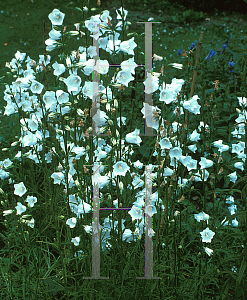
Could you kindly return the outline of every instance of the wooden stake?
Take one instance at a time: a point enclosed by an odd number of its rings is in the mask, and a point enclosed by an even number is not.
[[[194,91],[197,75],[197,68],[199,61],[200,52],[202,40],[203,35],[203,31],[201,31],[201,32],[198,45],[197,49],[197,53],[196,58],[195,67],[193,77],[192,85],[190,93],[190,98],[193,97],[194,93]]]

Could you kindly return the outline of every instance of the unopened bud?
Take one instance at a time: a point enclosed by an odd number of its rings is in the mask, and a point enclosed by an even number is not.
[[[106,106],[106,110],[109,111],[110,111],[110,103],[107,103]]]
[[[12,147],[17,145],[19,142],[20,141],[16,141],[15,143],[14,141],[11,145]]]
[[[117,108],[118,108],[118,103],[117,99],[114,99],[114,107]]]
[[[122,194],[123,186],[123,182],[121,180],[119,183],[119,189],[121,194]]]

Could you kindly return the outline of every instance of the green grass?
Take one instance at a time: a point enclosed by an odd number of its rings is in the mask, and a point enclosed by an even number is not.
[[[0,116],[0,143],[1,147],[0,160],[10,158],[14,163],[10,170],[11,176],[15,183],[24,182],[29,192],[22,198],[14,194],[13,182],[9,184],[8,179],[0,181],[0,187],[4,192],[0,194],[1,204],[0,212],[14,208],[19,200],[23,205],[27,194],[37,196],[38,202],[24,213],[33,215],[35,222],[34,230],[21,222],[14,213],[6,217],[0,216],[0,246],[0,298],[7,299],[172,299],[245,299],[247,294],[246,287],[246,249],[247,244],[246,201],[246,164],[243,172],[233,167],[233,163],[240,161],[231,151],[222,153],[222,162],[218,161],[219,153],[212,143],[221,139],[230,146],[239,141],[245,141],[245,135],[239,140],[233,138],[231,133],[234,129],[239,107],[237,97],[246,97],[246,22],[239,22],[240,14],[215,16],[172,7],[166,13],[153,11],[149,6],[133,5],[133,10],[128,0],[125,8],[129,10],[128,20],[132,23],[127,33],[136,33],[135,38],[138,47],[135,51],[135,63],[144,63],[144,25],[136,25],[137,21],[146,21],[151,17],[160,24],[153,25],[153,53],[163,57],[163,61],[154,61],[153,72],[160,72],[163,64],[164,72],[160,80],[169,84],[173,78],[185,80],[182,97],[189,98],[197,50],[189,53],[191,42],[197,45],[202,30],[203,36],[194,95],[200,96],[201,115],[188,114],[187,133],[197,130],[200,120],[209,125],[210,131],[202,130],[195,154],[186,147],[192,143],[187,138],[183,146],[183,155],[187,154],[198,160],[207,153],[207,158],[214,161],[214,166],[209,169],[211,178],[206,182],[192,182],[182,189],[175,178],[167,178],[168,184],[162,185],[164,178],[162,169],[153,182],[153,193],[158,191],[162,204],[167,206],[163,230],[159,231],[163,210],[157,206],[158,213],[154,215],[153,224],[156,233],[153,238],[154,248],[154,276],[160,276],[160,280],[137,280],[136,277],[142,277],[144,265],[144,235],[136,242],[121,241],[119,232],[112,232],[111,240],[112,248],[108,251],[101,251],[101,276],[109,276],[110,280],[87,280],[82,278],[92,276],[92,236],[84,231],[82,225],[92,225],[91,213],[86,214],[72,230],[66,224],[66,220],[74,215],[68,207],[68,199],[61,185],[55,185],[49,176],[57,171],[57,167],[65,158],[64,167],[69,164],[55,137],[45,139],[47,149],[56,146],[57,155],[52,164],[40,165],[25,157],[22,163],[14,158],[21,145],[9,146],[13,142],[18,141],[20,133],[19,116]],[[43,20],[46,20],[46,35],[51,29],[51,24],[47,16],[55,8],[59,8],[65,15],[66,30],[75,30],[74,24],[82,19],[80,12],[75,6],[83,7],[81,2],[44,1],[2,1],[0,7],[3,25],[0,29],[1,38],[0,77],[4,76],[1,86],[0,109],[4,112],[3,92],[6,84],[11,84],[15,79],[8,68],[4,68],[6,62],[10,62],[17,50],[24,52],[36,61],[43,52]],[[143,84],[141,79],[134,90],[130,87],[121,92],[112,88],[119,105],[115,113],[108,112],[113,124],[110,128],[114,138],[117,139],[116,128],[123,136],[137,128],[143,130],[143,119],[140,110],[143,106]],[[101,190],[100,207],[113,207],[113,200],[118,199],[126,207],[132,207],[136,193],[144,188],[130,189],[133,179],[128,172],[124,177],[118,176],[116,185],[104,186]],[[163,158],[165,167],[170,167],[168,159],[157,147],[155,138],[143,137],[141,146],[133,145],[132,162],[139,160],[146,164],[158,165]],[[86,163],[84,156],[75,165],[80,185],[79,196],[91,204],[91,171],[85,173],[83,167]],[[153,97],[153,105],[159,107],[165,120],[185,124],[185,115],[174,115],[175,104],[164,105],[156,93]],[[127,211],[118,211],[114,217],[120,223],[124,218],[126,228],[136,229]],[[210,244],[200,242],[200,232],[207,226],[216,233]],[[73,140],[64,125],[73,127],[74,114],[61,118],[65,138]],[[237,210],[236,215],[230,215],[225,199],[230,195],[234,197]],[[194,215],[202,211],[210,215],[209,224],[195,221]],[[181,163],[176,170],[177,176],[189,179],[191,175]],[[221,222],[226,216],[228,221],[236,217],[239,222],[238,227],[222,226]],[[91,101],[80,96],[77,107],[83,110],[90,107]],[[114,5],[119,9],[121,2],[104,3],[104,8],[109,5],[110,14],[115,22]],[[120,114],[127,117],[126,125],[121,130],[115,123]],[[102,160],[111,169],[117,159],[113,154]],[[71,50],[86,44],[86,39],[75,40],[69,45]],[[93,156],[92,139],[79,142],[80,146],[90,147],[89,158]],[[55,87],[52,73],[47,72],[46,82],[51,90]],[[226,176],[236,169],[239,179],[233,184]],[[166,123],[167,132],[180,140],[182,132],[172,133],[170,124]],[[100,211],[100,225],[110,215],[110,211]],[[104,81],[109,82],[115,71],[112,67],[108,75],[101,75]],[[80,247],[74,246],[70,239],[81,235]],[[204,60],[212,48],[218,54],[209,61]],[[102,51],[101,59],[117,62],[113,57]],[[182,70],[169,67],[170,62],[183,64]],[[207,246],[215,251],[209,258],[202,247]],[[228,64],[232,59],[235,63],[232,80]],[[83,132],[91,125],[91,119],[86,117]],[[178,49],[185,50],[188,58],[177,55]],[[84,252],[83,258],[74,257],[78,249]],[[224,54],[220,54],[225,40],[229,42]],[[114,146],[111,139],[106,139],[120,155],[118,144]],[[219,89],[214,89],[214,80],[220,80]],[[122,180],[124,188],[121,195],[118,183]],[[77,193],[77,186],[69,190],[70,195]],[[82,75],[82,84],[92,78]],[[125,60],[130,57],[125,54],[117,57]],[[61,89],[66,88],[63,83],[56,81]],[[156,148],[158,153],[156,157],[151,155]],[[102,11],[98,10],[89,12],[94,15]],[[125,34],[125,41],[133,36]],[[131,172],[139,172],[131,166]],[[143,169],[139,174],[144,179]],[[175,211],[181,212],[174,218]],[[97,5],[91,2],[90,8]],[[106,111],[105,103],[101,108]],[[52,63],[60,58],[55,57]],[[51,135],[54,130],[49,128]]]

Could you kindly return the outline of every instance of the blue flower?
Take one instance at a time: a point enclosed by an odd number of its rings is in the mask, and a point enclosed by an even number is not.
[[[58,26],[62,25],[65,15],[66,14],[64,14],[57,9],[55,9],[51,12],[53,13],[50,13],[48,17],[52,23],[52,25],[56,25]]]
[[[233,66],[236,64],[232,61],[230,61],[229,63],[228,61],[229,69],[230,67],[229,73],[233,72]]]
[[[123,176],[125,176],[126,172],[129,171],[130,167],[124,162],[120,161],[118,162],[115,164],[114,164],[113,168],[113,172],[114,176],[118,175]]]
[[[223,43],[222,47],[225,49],[228,45],[228,41],[227,41]]]
[[[211,49],[208,55],[205,59],[206,61],[208,59],[209,60],[214,56],[218,53],[217,52]]]
[[[193,50],[191,49],[195,48],[196,43],[191,43],[191,47],[190,45],[189,50]]]
[[[177,55],[180,55],[184,52],[182,50],[178,49]]]
[[[213,237],[215,234],[215,232],[211,231],[208,227],[201,232],[200,233],[202,238],[202,242],[211,243],[211,241]]]
[[[222,52],[220,53],[223,54],[224,53],[226,48],[228,45],[228,41],[227,41],[225,42],[224,42],[222,46],[223,48]]]

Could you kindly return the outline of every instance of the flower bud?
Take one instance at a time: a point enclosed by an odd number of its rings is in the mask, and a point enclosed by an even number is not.
[[[118,103],[117,99],[114,99],[114,107],[117,108],[118,108]]]
[[[11,145],[12,147],[17,145],[19,142],[20,141],[16,141],[15,143],[14,141]]]
[[[121,194],[122,194],[123,186],[123,182],[121,180],[119,183],[119,189]]]
[[[70,131],[72,129],[67,125],[64,126],[64,127],[66,131]]]
[[[110,111],[110,103],[107,103],[106,106],[106,110],[109,111]]]
[[[77,112],[79,116],[84,116],[84,112],[80,109],[77,109]]]

